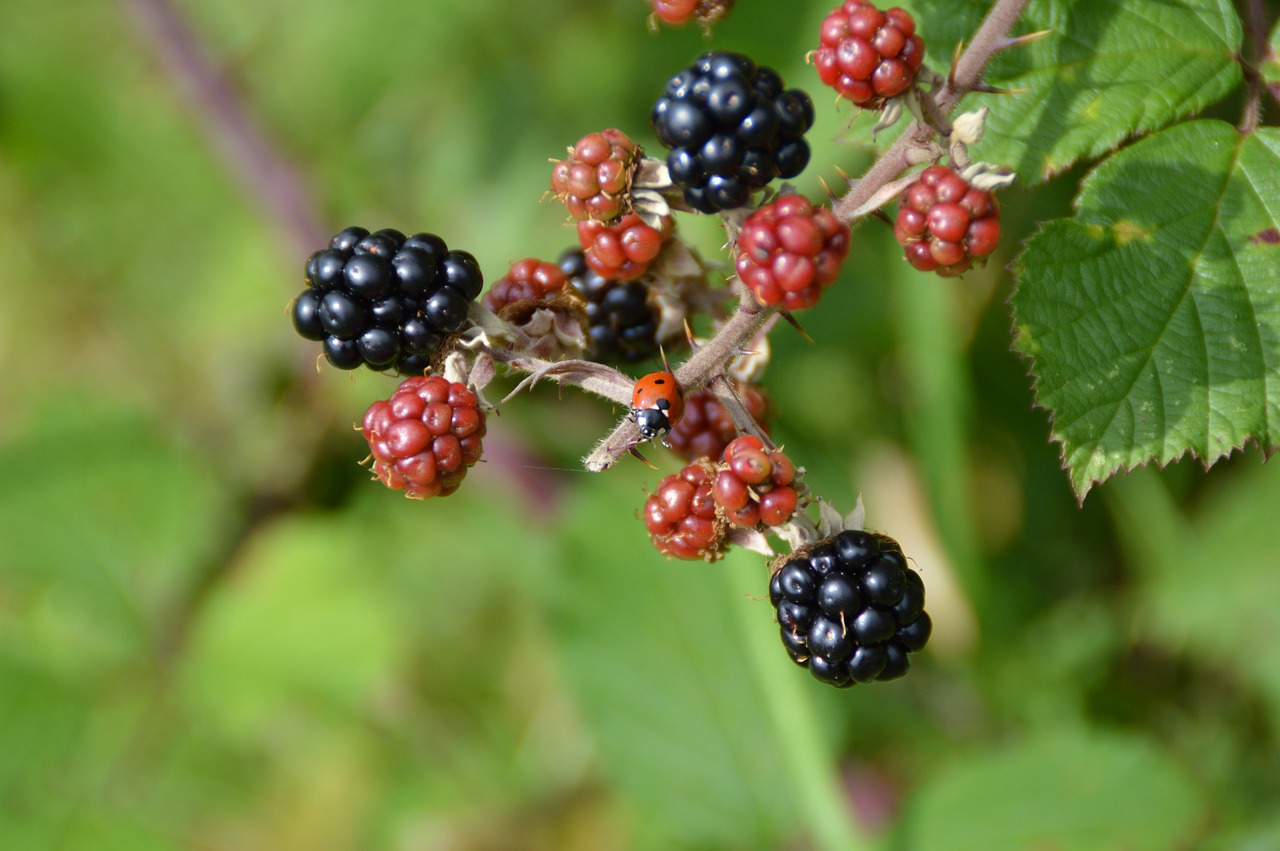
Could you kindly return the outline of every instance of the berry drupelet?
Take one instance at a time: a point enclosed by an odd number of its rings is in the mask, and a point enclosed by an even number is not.
[[[475,258],[466,251],[450,250],[440,237],[422,232],[409,237],[391,228],[374,232],[351,226],[332,237],[328,248],[314,253],[305,264],[307,287],[293,302],[292,317],[296,331],[306,339],[323,342],[324,355],[333,366],[350,370],[363,364],[377,370],[394,369],[404,374],[420,374],[429,364],[429,359],[447,336],[461,329],[466,322],[468,306],[482,290],[483,278]]]
[[[651,113],[651,122],[660,141],[670,149],[666,163],[672,183],[681,189],[685,202],[695,210],[710,214],[747,205],[752,191],[764,186],[774,179],[796,177],[808,163],[810,150],[803,137],[814,122],[814,108],[809,96],[799,89],[784,90],[782,78],[774,69],[757,65],[745,55],[714,50],[701,55],[692,66],[671,78]]]

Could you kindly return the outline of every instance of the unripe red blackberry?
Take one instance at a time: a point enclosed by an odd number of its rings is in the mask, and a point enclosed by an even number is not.
[[[760,189],[776,177],[796,177],[808,163],[810,150],[803,137],[814,122],[814,109],[808,94],[798,89],[784,90],[782,78],[774,69],[756,65],[748,56],[721,51],[704,52],[692,66],[671,78],[649,116],[658,139],[670,149],[665,163],[673,184],[681,189],[685,202],[694,209],[708,214],[748,205],[752,190]]]
[[[560,293],[567,282],[567,276],[557,264],[532,258],[527,258],[513,264],[505,275],[493,284],[483,298],[483,305],[495,313],[503,314],[504,310],[513,305],[519,305],[531,308],[545,301],[548,297]]]
[[[649,0],[654,16],[664,22],[673,25],[679,26],[694,20],[706,27],[726,17],[733,8],[734,0]]]
[[[587,265],[583,250],[571,249],[560,256],[559,266],[567,277],[571,290],[583,303],[587,320],[586,334],[588,341],[585,355],[587,359],[598,362],[638,362],[654,357],[660,352],[656,335],[660,320],[658,308],[651,303],[649,288],[641,281],[609,281]]]
[[[839,687],[878,680],[890,680],[904,675],[909,667],[908,654],[922,650],[931,634],[932,621],[924,609],[924,586],[918,574],[909,567],[896,541],[863,531],[845,531],[787,559],[772,573],[769,598],[776,610],[783,644],[793,661],[809,670],[815,678]]]
[[[668,446],[678,455],[688,461],[702,458],[719,459],[726,447],[737,435],[737,428],[726,410],[710,391],[704,388],[686,396],[683,416],[674,425],[667,439]],[[768,410],[768,401],[763,391],[754,385],[735,383],[735,389],[746,410],[767,433],[764,423]]]
[[[850,228],[838,219],[829,207],[812,205],[803,195],[789,194],[780,197],[756,210],[745,221],[737,238],[735,267],[739,278],[762,305],[777,305],[791,311],[813,306],[827,287],[836,280],[850,247]]]
[[[441,238],[422,232],[411,237],[391,228],[371,233],[364,228],[350,227],[332,237],[329,248],[312,254],[305,266],[308,288],[293,302],[292,317],[296,331],[306,339],[322,341],[325,357],[337,368],[352,369],[364,364],[376,370],[394,369],[404,374],[420,374],[445,338],[465,325],[469,303],[480,293],[484,280],[475,258],[466,251],[449,250]]]
[[[765,449],[761,440],[753,435],[745,435],[732,440],[724,450],[713,487],[713,499],[731,525],[753,528],[759,525],[778,526],[788,522],[796,509],[798,500],[793,484],[795,475],[794,465],[781,451]]]
[[[658,256],[666,239],[671,235],[674,225],[672,217],[662,217],[656,229],[645,223],[637,213],[630,213],[613,225],[594,220],[580,221],[577,226],[579,241],[588,265],[602,277],[614,281],[632,281],[644,275]]]
[[[813,55],[814,65],[823,83],[836,89],[840,96],[863,108],[880,109],[885,100],[905,92],[914,82],[924,57],[925,45],[915,30],[915,23],[911,15],[902,9],[895,7],[883,12],[866,0],[848,0],[827,15],[820,29],[820,46]]]
[[[464,385],[436,375],[410,377],[403,382],[388,400],[376,402],[369,407],[363,419],[362,432],[372,452],[374,475],[389,488],[404,491],[407,497],[418,499],[449,495],[457,489],[469,468],[480,459],[486,427],[484,412],[479,408],[476,395]]]
[[[680,472],[663,478],[654,493],[647,498],[644,508],[644,521],[653,544],[660,553],[681,559],[714,561],[722,556],[725,550],[725,522],[718,516],[712,496],[714,469],[704,460],[687,465]]]
[[[997,202],[991,193],[971,186],[964,178],[947,166],[935,165],[922,171],[918,180],[910,185],[901,196],[894,232],[912,266],[922,271],[933,271],[944,277],[956,276],[970,269],[974,260],[991,254],[998,245],[1001,230]]]
[[[573,218],[581,220],[591,219],[606,222],[615,221],[630,209],[630,187],[636,169],[643,155],[642,149],[620,130],[611,128],[581,137],[564,160],[554,161],[551,183],[555,196],[564,203]]]

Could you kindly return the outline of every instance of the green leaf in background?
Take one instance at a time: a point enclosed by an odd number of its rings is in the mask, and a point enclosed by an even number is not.
[[[1052,848],[1056,851],[1099,851],[1103,849],[1150,851],[1188,847],[1197,830],[1203,807],[1196,787],[1177,763],[1140,737],[1109,733],[1067,730],[997,752],[965,757],[923,784],[905,815],[903,848],[937,851],[1027,851]]]
[[[1166,646],[1183,648],[1201,662],[1227,668],[1257,687],[1270,705],[1273,720],[1280,723],[1280,655],[1270,650],[1280,638],[1280,578],[1270,523],[1259,523],[1256,506],[1280,506],[1280,478],[1256,467],[1231,488],[1210,492],[1189,518],[1153,476],[1130,476],[1109,494],[1118,513],[1118,528],[1143,578],[1144,629],[1151,639]]]
[[[1280,133],[1270,128],[1248,136],[1221,122],[1200,121],[1165,130],[1112,157],[1090,175],[1076,201],[1077,219],[1050,221],[1030,241],[1014,265],[1019,284],[1013,298],[1018,350],[1033,358],[1038,404],[1049,410],[1071,481],[1079,497],[1119,470],[1154,461],[1164,464],[1191,452],[1207,465],[1252,440],[1274,448],[1280,419],[1280,313]]]
[[[1049,37],[1000,53],[989,66],[988,83],[1018,91],[1012,95],[973,95],[962,104],[966,110],[985,104],[991,108],[986,137],[973,151],[977,159],[1013,166],[1026,184],[1044,180],[1081,159],[1097,157],[1134,134],[1154,130],[1216,102],[1240,82],[1241,72],[1235,59],[1242,35],[1238,17],[1229,0],[1185,0],[1175,3],[1158,0],[1032,0],[1024,13],[1014,34],[1049,30]],[[992,4],[987,0],[974,0],[957,11],[957,3],[923,0],[916,4],[920,28],[930,46],[929,59],[942,72],[956,42],[969,39],[979,19]]]
[[[611,475],[581,488],[571,510],[576,520],[567,527],[566,556],[555,605],[555,630],[566,672],[597,735],[606,774],[612,774],[636,814],[641,847],[717,847],[778,847],[795,834],[796,807],[783,775],[783,761],[748,659],[742,653],[733,605],[758,608],[760,629],[773,630],[768,603],[745,598],[747,593],[763,593],[766,573],[760,568],[760,587],[731,597],[721,566],[665,560],[652,556],[641,521],[617,507],[629,501],[640,507],[644,497],[631,477]]]

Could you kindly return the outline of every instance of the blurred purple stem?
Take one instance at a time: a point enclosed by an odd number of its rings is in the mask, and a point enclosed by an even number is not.
[[[292,255],[302,257],[324,243],[328,234],[314,215],[300,176],[293,164],[281,156],[258,129],[226,75],[215,65],[201,40],[169,0],[125,0],[140,33],[151,46],[160,65],[227,168],[242,185],[244,190],[282,230]]]

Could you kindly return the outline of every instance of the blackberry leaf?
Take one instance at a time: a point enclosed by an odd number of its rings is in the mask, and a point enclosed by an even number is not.
[[[1219,121],[1196,121],[1158,133],[1107,160],[1086,181],[1076,201],[1077,219],[1050,221],[1030,241],[1014,267],[1019,286],[1013,298],[1018,350],[1033,358],[1038,404],[1049,410],[1071,481],[1079,497],[1116,472],[1152,461],[1165,464],[1190,452],[1208,465],[1253,439],[1272,452],[1280,433],[1280,132],[1270,127],[1248,136]]]

